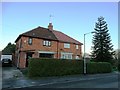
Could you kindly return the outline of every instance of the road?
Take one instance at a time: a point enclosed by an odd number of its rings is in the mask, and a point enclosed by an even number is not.
[[[117,74],[113,74],[115,75],[101,77],[97,77],[86,79],[81,80],[77,80],[73,81],[75,80],[69,81],[69,80],[64,82],[52,83],[40,84],[42,85],[31,87],[32,88],[118,88],[118,83],[119,85],[118,80],[118,75]]]
[[[84,88],[85,90],[85,88],[89,90],[89,88],[94,88],[91,90],[95,89],[96,90],[98,88],[104,88],[101,90],[105,89],[106,90],[108,87],[109,89],[110,90],[118,90],[119,83],[118,79],[118,77],[119,79],[118,74],[114,74],[116,73],[112,74],[109,74],[105,75],[107,74],[99,75],[90,75],[82,77],[82,79],[77,78],[79,79],[75,80],[77,79],[70,80],[69,78],[67,81],[67,79],[63,82],[64,81],[58,82],[59,81],[55,82],[41,83],[41,84],[33,86],[27,87],[18,88],[12,89],[11,90],[34,90],[38,89],[39,90],[39,89],[43,90],[43,88],[83,88],[79,90],[82,90]],[[10,89],[2,89],[4,90],[8,90]]]

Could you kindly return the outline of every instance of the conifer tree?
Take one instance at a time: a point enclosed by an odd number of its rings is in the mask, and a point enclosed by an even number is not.
[[[113,58],[114,53],[113,48],[113,46],[111,42],[111,38],[109,33],[107,32],[109,31],[107,25],[106,20],[105,22],[104,17],[100,17],[99,16],[98,21],[99,22],[96,22],[95,27],[94,31],[95,29],[95,34],[93,35],[93,39],[92,44],[93,42],[92,53],[92,57],[94,61],[101,62],[111,62],[111,61]]]

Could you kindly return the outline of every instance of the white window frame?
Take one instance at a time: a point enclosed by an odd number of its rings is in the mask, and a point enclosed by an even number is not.
[[[51,45],[51,41],[45,40],[43,40],[43,46],[45,46],[50,47]]]
[[[79,47],[80,46],[76,45],[76,49],[79,49]]]
[[[33,39],[32,38],[28,38],[28,44],[31,45],[32,45]]]
[[[46,41],[43,41],[43,46],[47,45],[46,44]]]
[[[80,58],[77,54],[75,58],[76,59],[80,59]]]
[[[61,52],[61,59],[72,59],[72,55],[73,53]]]
[[[70,48],[70,44],[68,43],[64,43],[64,48]]]

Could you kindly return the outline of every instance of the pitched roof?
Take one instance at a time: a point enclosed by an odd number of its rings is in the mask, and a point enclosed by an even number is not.
[[[19,36],[16,40],[15,42],[17,42],[18,39],[22,36],[26,36],[35,38],[39,38],[53,40],[57,40],[56,36],[52,33],[52,31],[46,28],[40,27],[38,27],[34,29],[24,33],[20,35]]]
[[[52,31],[59,41],[65,42],[78,44],[83,44],[78,41],[67,35],[59,31],[52,30]]]
[[[20,35],[19,36],[16,40],[15,42],[17,42],[17,39],[18,41],[21,36],[25,36],[37,38],[47,39],[52,40],[64,42],[69,43],[82,44],[82,43],[78,41],[63,33],[59,31],[53,30],[49,30],[48,28],[38,27],[34,29],[24,33]]]

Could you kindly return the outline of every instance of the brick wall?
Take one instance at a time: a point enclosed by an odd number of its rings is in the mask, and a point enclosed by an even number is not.
[[[29,45],[28,42],[28,38],[30,37],[26,37],[22,36],[18,41],[17,43],[16,41],[17,48],[15,49],[20,50],[20,55],[19,53],[20,57],[19,64],[20,62],[19,67],[21,68],[25,68],[26,60],[26,51],[33,51],[34,53],[32,57],[37,58],[39,57],[39,55],[38,51],[45,51],[56,52],[55,56],[53,57],[57,58],[61,58],[61,52],[69,52],[73,53],[73,56],[71,57],[75,58],[76,55],[79,55],[80,57],[82,56],[81,49],[81,45],[79,45],[79,49],[76,49],[76,44],[71,43],[70,46],[70,48],[64,48],[64,42],[51,41],[52,45],[51,43],[51,47],[43,46],[43,39],[33,38],[32,37],[33,41],[32,39],[32,45]],[[21,48],[18,47],[22,46],[21,47]],[[20,44],[22,45],[19,45]]]
[[[24,47],[20,49],[23,50],[36,50],[40,51],[38,50],[47,51],[55,51],[56,53],[57,49],[57,42],[56,41],[52,41],[52,46],[50,47],[43,46],[43,39],[33,38],[32,43],[32,45],[29,45],[28,42],[28,37],[24,37],[20,38],[22,39],[22,47]]]
[[[70,48],[64,48],[64,42],[59,42],[58,48],[59,46],[58,52],[69,52],[73,53],[73,57],[74,59],[76,55],[80,55],[80,58],[82,56],[81,49],[81,45],[78,45],[79,49],[76,49],[76,44],[71,43],[70,46]],[[60,56],[61,56],[61,55],[60,54]]]
[[[64,42],[62,42],[52,41],[52,43],[51,47],[49,47],[43,46],[43,39],[33,38],[33,40],[32,45],[28,45],[28,37],[24,37],[20,38],[22,39],[22,46],[21,50],[32,50],[41,51],[45,51],[58,52],[56,51],[61,52],[72,52],[73,54],[73,56],[78,55],[82,56],[80,55],[82,54],[81,51],[81,45],[79,45],[79,49],[76,49],[76,44],[71,43],[70,46],[70,48],[64,48]],[[54,56],[56,57],[59,55]]]
[[[20,68],[25,68],[26,66],[25,67],[26,63],[26,55],[25,57],[26,53],[24,52],[20,52],[20,56],[19,65]]]

